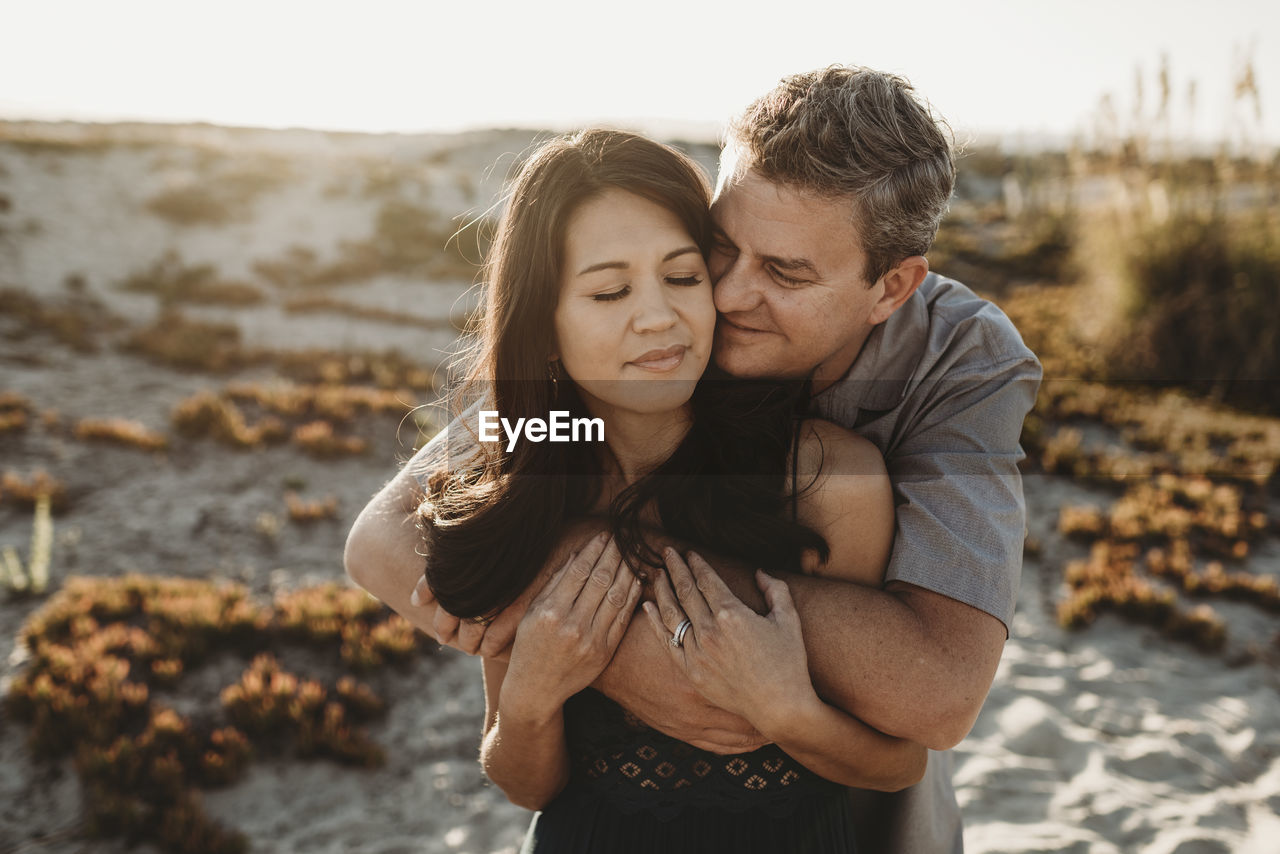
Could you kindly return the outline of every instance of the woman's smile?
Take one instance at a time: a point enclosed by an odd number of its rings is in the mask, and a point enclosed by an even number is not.
[[[648,371],[660,373],[665,373],[676,369],[683,363],[685,354],[687,348],[681,344],[664,349],[650,351],[626,364]]]

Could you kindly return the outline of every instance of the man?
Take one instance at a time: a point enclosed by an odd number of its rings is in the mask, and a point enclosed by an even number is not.
[[[851,792],[862,851],[961,852],[961,823],[950,781],[949,749],[968,734],[994,677],[1016,597],[1025,525],[1017,439],[1040,382],[1040,366],[1004,315],[960,284],[930,273],[925,257],[953,189],[954,161],[950,143],[904,80],[867,69],[834,67],[787,78],[733,121],[726,138],[713,210],[719,233],[709,264],[718,313],[715,361],[734,376],[813,377],[813,413],[859,432],[879,446],[894,484],[897,530],[883,588],[870,588],[809,576],[787,578],[804,630],[814,684],[826,699],[887,734],[917,741],[932,749],[925,779],[900,793]],[[404,471],[365,508],[348,541],[347,566],[350,577],[439,639],[469,652],[498,653],[511,639],[524,599],[489,626],[458,622],[435,607],[424,584],[407,596],[422,567],[416,530],[406,522],[419,492]],[[707,706],[688,686],[647,626],[635,625],[596,686],[656,729],[700,746],[729,753],[758,747],[759,737],[738,718]],[[755,587],[741,567],[716,567],[744,598]]]

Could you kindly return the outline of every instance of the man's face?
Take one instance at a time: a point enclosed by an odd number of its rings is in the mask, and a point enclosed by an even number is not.
[[[881,281],[869,287],[863,276],[864,255],[849,200],[822,198],[787,185],[776,184],[748,169],[739,181],[722,181],[712,208],[718,236],[707,266],[715,286],[714,297],[718,315],[714,354],[717,363],[733,376],[800,378],[815,369],[815,392],[841,377],[849,368],[874,324],[883,320],[875,310],[885,291]]]

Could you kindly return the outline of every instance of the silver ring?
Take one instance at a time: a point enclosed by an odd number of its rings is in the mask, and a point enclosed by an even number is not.
[[[671,646],[678,648],[682,647],[684,637],[691,625],[691,622],[686,616],[677,627],[670,641]]]

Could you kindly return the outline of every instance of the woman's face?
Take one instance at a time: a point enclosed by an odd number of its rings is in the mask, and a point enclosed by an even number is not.
[[[558,357],[570,378],[576,383],[590,412],[599,418],[614,410],[654,413],[678,409],[688,401],[709,360],[716,320],[710,281],[702,254],[676,214],[653,202],[623,190],[610,189],[578,206],[567,223],[563,269],[554,321]]]

